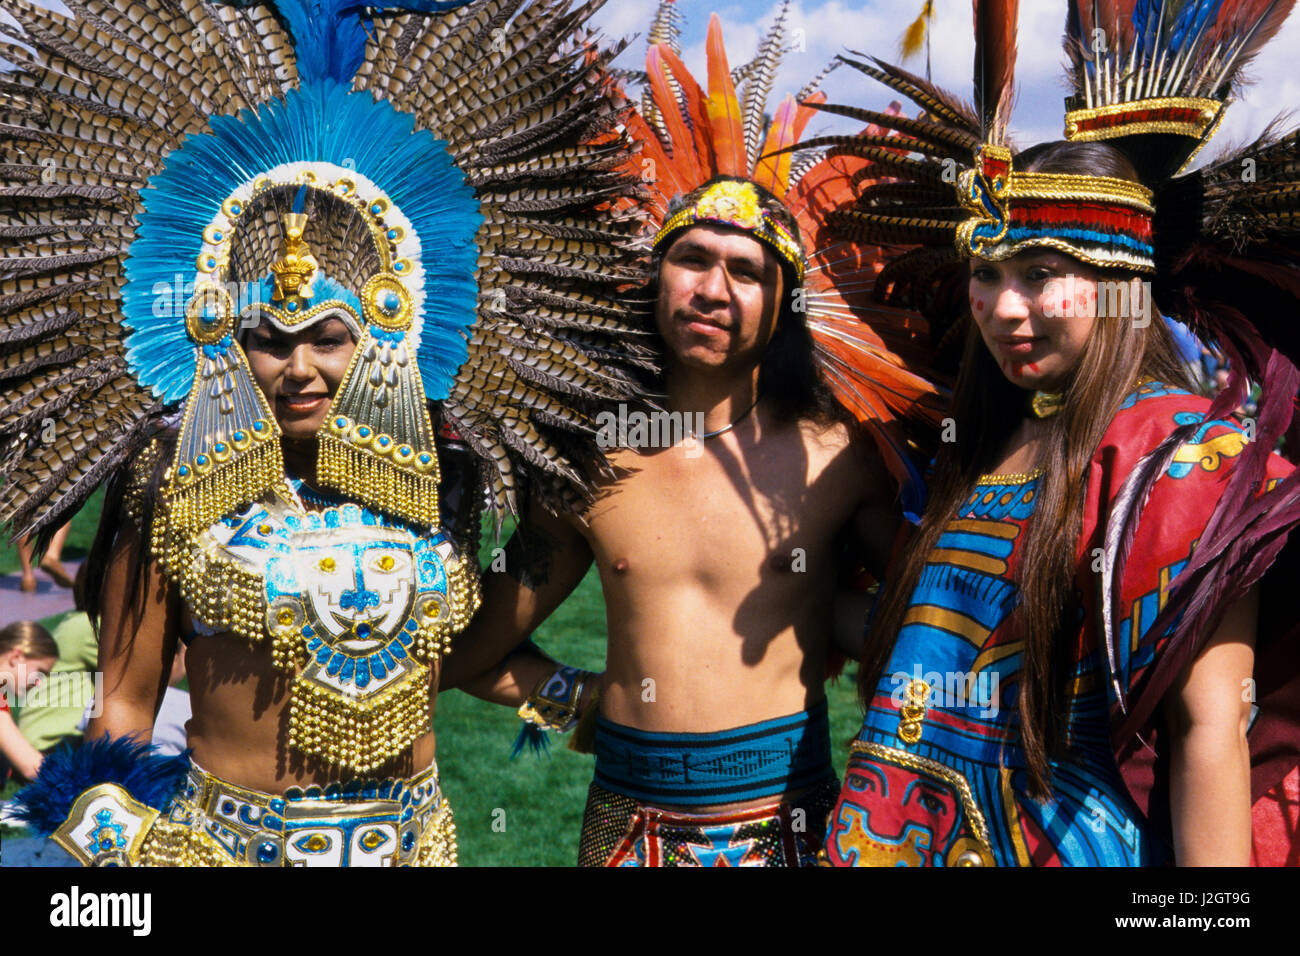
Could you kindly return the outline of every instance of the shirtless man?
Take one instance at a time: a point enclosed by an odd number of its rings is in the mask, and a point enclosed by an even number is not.
[[[556,517],[531,508],[507,546],[504,573],[485,573],[483,608],[444,665],[442,688],[459,685],[484,698],[517,706],[551,682],[543,697],[561,699],[576,681],[524,641],[575,588],[595,560],[607,605],[608,645],[596,730],[596,772],[584,820],[581,864],[809,864],[835,791],[823,686],[832,630],[830,616],[841,542],[852,538],[869,569],[880,573],[897,524],[893,487],[871,450],[850,432],[817,377],[809,334],[789,295],[803,273],[796,224],[778,200],[744,181],[765,214],[756,230],[697,212],[658,236],[656,323],[665,347],[665,409],[704,417],[702,438],[673,447],[616,449],[610,457],[621,478],[603,488],[584,515]],[[703,202],[716,180],[686,196],[686,209]],[[502,668],[491,668],[513,648]]]

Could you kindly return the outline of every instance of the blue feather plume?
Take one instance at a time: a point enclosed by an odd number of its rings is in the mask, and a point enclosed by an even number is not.
[[[271,7],[284,22],[293,37],[300,81],[305,85],[327,79],[349,83],[364,61],[367,34],[373,24],[373,12],[428,13],[446,12],[466,5],[471,0],[408,0],[395,2],[361,3],[354,0],[220,0],[223,4],[243,8],[262,5]]]
[[[1223,0],[1196,0],[1187,4],[1181,12],[1170,34],[1169,49],[1173,52],[1178,53],[1186,43],[1197,41],[1208,21],[1217,15]]]
[[[1134,44],[1139,60],[1144,56],[1149,44],[1154,44],[1154,34],[1155,24],[1159,22],[1162,10],[1162,0],[1137,0],[1133,10],[1131,20],[1134,30]],[[1149,28],[1153,35],[1148,37]]]
[[[550,743],[546,732],[536,725],[529,722],[524,722],[514,742],[509,759],[513,760],[526,750],[530,750],[533,755],[539,757],[549,753]]]
[[[75,801],[84,791],[97,784],[114,783],[121,785],[134,799],[161,811],[182,788],[190,767],[189,750],[179,756],[159,756],[152,745],[129,737],[89,740],[77,749],[66,743],[45,757],[36,780],[15,795],[16,817],[42,836],[48,836],[65,822]]]
[[[426,130],[414,130],[414,117],[339,83],[329,81],[295,90],[236,116],[214,116],[208,133],[191,134],[167,158],[164,170],[150,179],[141,196],[144,208],[125,266],[124,323],[133,330],[126,342],[128,365],[141,384],[168,402],[178,402],[189,393],[194,373],[193,349],[186,333],[181,299],[162,296],[183,276],[192,276],[206,227],[219,212],[221,204],[235,189],[268,169],[291,162],[326,162],[354,170],[372,180],[408,219],[421,244],[421,259],[425,268],[423,308],[411,331],[426,395],[430,400],[446,399],[454,374],[468,357],[467,330],[474,323],[477,303],[477,232],[482,221],[478,201],[441,141]]]

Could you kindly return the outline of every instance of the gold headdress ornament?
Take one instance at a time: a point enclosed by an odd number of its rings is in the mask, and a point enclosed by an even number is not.
[[[311,253],[303,235],[308,218],[307,213],[287,213],[282,216],[285,250],[284,255],[270,266],[274,279],[274,293],[271,300],[278,303],[295,296],[308,301],[315,295],[310,283],[318,268],[318,262]]]
[[[771,248],[792,270],[798,283],[803,284],[806,266],[803,251],[798,241],[768,212],[760,207],[759,195],[753,183],[723,179],[709,187],[694,204],[676,212],[663,223],[655,237],[653,245],[656,250],[663,248],[669,239],[682,230],[696,224],[713,224],[744,231]]]

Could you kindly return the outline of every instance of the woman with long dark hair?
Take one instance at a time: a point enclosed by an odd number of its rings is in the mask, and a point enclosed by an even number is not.
[[[1258,602],[1255,591],[1218,612],[1220,624],[1165,691],[1153,726],[1161,741],[1163,791],[1142,810],[1129,791],[1112,750],[1111,705],[1142,684],[1173,635],[1149,630],[1251,436],[1239,420],[1203,420],[1210,402],[1191,393],[1169,332],[1135,272],[1099,269],[1051,246],[1031,246],[1003,259],[969,259],[970,323],[952,405],[955,439],[939,446],[928,507],[914,540],[892,574],[873,616],[859,683],[866,714],[826,846],[832,862],[958,865],[1141,865],[1166,861],[1170,847],[1179,863],[1245,864],[1251,852],[1250,758],[1246,740]],[[1123,584],[1125,617],[1114,623],[1119,653],[1108,664],[1095,549],[1104,549],[1105,504],[1144,454],[1192,419],[1198,423],[1193,442],[1180,448],[1145,505]],[[1137,183],[1132,165],[1108,145],[1060,143],[1034,148],[1015,158],[1017,174],[1088,175]],[[1274,455],[1265,485],[1279,481],[1292,467]]]
[[[848,62],[921,106],[919,118],[834,107],[890,131],[827,144],[863,163],[863,187],[827,218],[853,239],[891,245],[874,291],[883,303],[920,312],[942,357],[964,343],[948,420],[938,437],[924,518],[888,573],[869,623],[859,681],[865,714],[824,848],[827,863],[843,865],[1101,865],[1295,863],[1300,736],[1294,724],[1300,624],[1275,590],[1297,549],[1285,546],[1300,517],[1300,472],[1273,451],[1300,438],[1294,407],[1300,339],[1284,317],[1300,309],[1300,136],[1266,134],[1246,148],[1185,173],[1221,121],[1238,70],[1278,31],[1288,6],[1262,2],[1180,9],[1158,0],[1101,23],[1090,0],[1067,2],[1066,48],[1071,58],[1064,141],[1014,153],[1007,136],[1017,46],[1016,0],[976,0],[973,107],[888,63]],[[1232,369],[1229,386],[1211,401],[1191,393],[1161,311],[1222,350]],[[1257,415],[1244,419],[1234,412],[1253,381],[1262,387]]]

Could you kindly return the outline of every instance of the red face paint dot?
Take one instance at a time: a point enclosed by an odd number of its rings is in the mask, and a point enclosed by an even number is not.
[[[976,300],[976,309],[981,312],[983,312],[985,305],[984,300]]]

